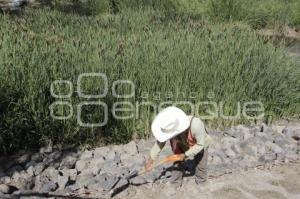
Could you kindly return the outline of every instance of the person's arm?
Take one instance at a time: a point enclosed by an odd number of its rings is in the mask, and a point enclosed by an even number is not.
[[[204,148],[205,144],[205,139],[206,129],[205,131],[204,123],[198,118],[194,118],[191,124],[191,130],[192,134],[195,138],[197,142],[194,146],[192,146],[189,150],[185,152],[185,156],[188,157],[192,157],[198,154]]]
[[[150,157],[148,161],[146,162],[145,166],[145,170],[147,171],[151,170],[151,169],[153,165],[154,160],[156,159],[161,151],[165,145],[165,142],[161,143],[161,142],[156,141],[150,152]]]
[[[165,145],[165,142],[160,142],[156,141],[150,152],[150,158],[153,160],[155,160],[158,156]]]

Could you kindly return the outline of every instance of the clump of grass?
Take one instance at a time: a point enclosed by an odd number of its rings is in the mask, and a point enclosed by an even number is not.
[[[188,101],[192,103],[207,100],[207,93],[214,93],[214,102],[222,101],[231,104],[252,100],[262,101],[268,114],[278,117],[293,115],[299,106],[299,67],[285,55],[281,49],[277,49],[246,26],[237,23],[221,24],[213,24],[191,20],[187,18],[170,21],[162,13],[152,9],[124,11],[120,14],[94,17],[73,15],[65,15],[58,11],[28,10],[22,18],[15,18],[5,15],[0,16],[1,27],[0,32],[0,82],[0,133],[0,150],[6,152],[22,149],[37,147],[48,142],[80,145],[87,144],[92,145],[99,142],[125,142],[135,136],[146,137],[150,132],[149,124],[155,112],[154,108],[145,106],[141,109],[139,117],[125,120],[118,120],[109,112],[107,125],[100,128],[88,128],[77,125],[77,105],[85,101],[105,102],[110,111],[115,102],[126,101],[134,104],[150,100],[156,104],[167,101]],[[112,96],[111,89],[106,96],[98,100],[81,98],[76,91],[67,99],[55,99],[50,93],[51,83],[55,80],[70,80],[76,89],[79,74],[91,72],[107,74],[110,89],[114,80],[131,80],[135,85],[135,96],[128,99],[120,99]],[[49,107],[55,101],[69,102],[75,111],[71,118],[64,120],[55,120],[51,117]],[[102,108],[91,106],[82,110],[82,120],[96,122],[103,118]],[[88,80],[84,85],[84,92],[94,93],[100,90],[102,84]],[[230,125],[231,121],[217,119],[206,123]],[[57,107],[55,114],[67,114],[69,107]],[[235,114],[236,106],[227,106],[224,114]],[[162,96],[158,99],[156,93],[185,93],[182,95]],[[193,92],[198,94],[192,99],[187,96]],[[119,91],[129,92],[130,88],[123,88]],[[64,89],[58,90],[60,94],[66,93]],[[149,97],[145,99],[144,93],[148,93]],[[242,119],[234,122],[246,122]]]
[[[209,13],[210,13],[212,18],[220,20],[228,21],[229,20],[240,20],[242,16],[242,13],[246,12],[243,9],[243,1],[241,0],[210,0],[208,8],[209,8]]]
[[[299,13],[300,7],[300,3],[298,0],[294,5],[293,3],[293,7],[294,9],[292,10],[291,17],[291,21],[290,25],[292,26],[295,26],[299,31],[300,29],[300,11]]]
[[[41,0],[41,6],[49,7],[52,9],[58,10],[64,13],[69,13],[88,16],[94,16],[102,14],[113,13],[119,12],[118,8],[118,4],[114,3],[118,1],[119,0],[65,0],[63,1],[59,0],[55,0],[45,1]]]
[[[196,0],[191,3],[187,5],[192,5],[193,9],[193,13],[197,13],[201,15],[202,18],[206,18],[211,19],[218,21],[240,21],[245,22],[252,26],[253,28],[258,29],[263,28],[268,26],[271,27],[286,26],[299,27],[300,23],[299,11],[300,7],[300,2],[297,0],[254,0],[250,1],[244,0]],[[184,10],[186,14],[188,9],[181,5],[182,10]]]

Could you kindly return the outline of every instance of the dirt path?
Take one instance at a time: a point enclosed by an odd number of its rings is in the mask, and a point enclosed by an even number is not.
[[[300,62],[300,34],[299,30],[298,32],[293,29],[289,28],[284,28],[286,29],[282,32],[278,32],[274,30],[266,29],[265,29],[258,31],[259,34],[273,38],[277,38],[280,40],[285,39],[287,42],[287,51],[290,55],[294,57]]]
[[[160,199],[173,198],[184,199],[195,198],[199,199],[203,198],[222,199],[252,199],[256,198],[261,199],[300,199],[300,162],[296,163],[287,163],[284,165],[262,170],[258,169],[254,169],[238,173],[225,175],[216,179],[211,179],[203,186],[197,186],[192,179],[186,179],[182,187],[177,189],[163,182],[157,183],[153,185],[146,185],[139,187],[133,187],[116,198],[155,198]]]
[[[300,39],[297,41],[296,41],[288,47],[288,52],[293,56],[300,62]]]

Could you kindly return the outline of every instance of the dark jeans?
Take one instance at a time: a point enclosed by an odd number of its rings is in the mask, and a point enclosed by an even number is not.
[[[203,149],[200,153],[195,156],[193,161],[193,165],[195,172],[195,180],[197,184],[205,182],[207,179],[207,171],[208,153],[208,149]],[[175,168],[174,169],[172,172],[172,176],[170,180],[171,183],[181,183],[185,169],[184,166],[184,162],[178,162],[174,163]]]

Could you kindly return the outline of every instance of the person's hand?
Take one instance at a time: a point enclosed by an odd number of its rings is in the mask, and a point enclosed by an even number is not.
[[[146,163],[145,165],[145,169],[146,171],[150,171],[152,168],[153,167],[153,163],[154,161],[150,158]]]
[[[179,161],[184,161],[186,157],[187,156],[183,153],[182,153],[178,155],[179,157]]]
[[[171,155],[167,157],[161,161],[162,163],[173,162],[173,163],[176,162],[180,162],[185,160],[186,156],[184,153],[180,153],[182,154],[177,154]]]

